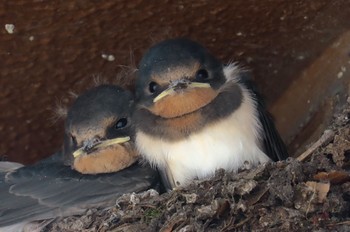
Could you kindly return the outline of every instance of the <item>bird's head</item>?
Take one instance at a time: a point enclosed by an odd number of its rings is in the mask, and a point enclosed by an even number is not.
[[[136,92],[139,105],[146,108],[155,115],[165,118],[174,118],[182,116],[195,111],[210,103],[218,94],[218,90],[225,82],[225,78],[222,64],[203,47],[197,43],[187,39],[173,39],[164,41],[149,49],[142,59],[139,66],[139,73],[136,86]]]
[[[113,85],[101,85],[89,90],[77,98],[68,111],[65,123],[65,135],[63,151],[65,162],[81,173],[91,174],[113,172],[126,168],[136,161],[138,156],[134,148],[133,142],[134,138],[134,129],[131,122],[131,113],[134,106],[134,102],[133,95],[128,91]]]

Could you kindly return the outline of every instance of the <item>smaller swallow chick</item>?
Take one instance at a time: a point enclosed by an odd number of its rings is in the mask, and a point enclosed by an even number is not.
[[[180,38],[163,41],[150,48],[143,57],[139,65],[138,76],[136,82],[136,109],[134,114],[136,127],[136,145],[143,156],[160,170],[165,187],[169,189],[185,184],[196,178],[206,178],[214,175],[216,170],[222,168],[228,171],[236,171],[247,163],[254,165],[272,160],[275,161],[287,158],[286,148],[275,128],[274,124],[264,106],[263,102],[252,83],[245,73],[235,64],[224,65],[203,47],[194,41]]]
[[[127,167],[134,163],[139,157],[134,146],[134,129],[131,125],[131,113],[133,109],[134,103],[133,95],[128,91],[122,89],[116,86],[108,85],[102,85],[88,91],[84,94],[78,97],[71,107],[67,114],[65,125],[65,133],[63,153],[66,160],[66,164],[71,165],[73,169],[85,174],[91,174],[106,173],[118,171]]]
[[[0,162],[0,231],[40,231],[46,224],[59,217],[82,214],[90,208],[101,208],[112,207],[118,197],[126,193],[139,192],[158,187],[158,173],[147,164],[141,165],[137,162],[139,156],[134,147],[135,132],[131,119],[131,113],[134,106],[133,94],[115,85],[102,85],[91,89],[78,97],[68,111],[65,126],[65,134],[63,150],[33,165],[23,166],[9,162]]]

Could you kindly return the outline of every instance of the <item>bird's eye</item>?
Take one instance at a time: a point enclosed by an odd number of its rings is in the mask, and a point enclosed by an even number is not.
[[[127,125],[127,121],[128,122],[126,118],[122,118],[118,120],[115,125],[115,129],[119,129],[123,128]]]
[[[206,71],[208,70],[202,69],[201,69],[197,71],[196,76],[197,77],[195,77],[197,81],[202,81],[206,80],[209,76],[208,72]]]
[[[150,82],[149,85],[149,90],[152,94],[153,93],[157,91],[159,85],[155,82]]]

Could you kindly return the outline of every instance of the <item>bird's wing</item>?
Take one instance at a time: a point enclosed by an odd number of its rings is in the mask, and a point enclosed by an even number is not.
[[[274,161],[283,160],[288,158],[288,154],[287,149],[275,126],[273,119],[271,115],[267,110],[263,99],[251,79],[249,72],[244,72],[240,75],[242,75],[241,81],[251,92],[257,103],[258,116],[263,130],[263,137],[262,139],[265,153]]]
[[[265,107],[260,104],[262,103],[258,103],[258,105],[259,117],[263,128],[264,134],[263,142],[266,154],[274,161],[283,160],[288,158],[288,152],[286,147],[282,139],[276,129],[271,115],[266,111]]]
[[[34,165],[23,167],[8,173],[0,173],[0,227],[9,225],[23,221],[29,221],[46,219],[82,213],[86,208],[93,207],[103,207],[112,206],[117,197],[125,193],[138,192],[154,187],[157,182],[157,172],[148,166],[135,164],[130,167],[119,172],[109,174],[89,175],[84,175],[77,172],[59,162],[54,159],[49,159]]]
[[[23,167],[23,165],[19,163],[6,161],[0,161],[0,172],[7,172],[17,169],[21,167]]]
[[[159,173],[161,178],[162,184],[162,186],[160,187],[164,188],[163,191],[168,191],[172,190],[175,186],[175,183],[173,177],[169,168],[167,167],[161,167],[163,168],[158,168]]]

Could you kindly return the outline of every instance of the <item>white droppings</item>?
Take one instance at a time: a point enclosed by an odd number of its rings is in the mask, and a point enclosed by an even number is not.
[[[343,77],[345,70],[346,72],[346,67],[344,66],[343,65],[340,69],[342,70],[337,74],[337,78],[339,79]]]
[[[14,32],[15,27],[14,24],[5,24],[5,29],[9,34],[13,34]]]
[[[238,36],[242,36],[244,34],[241,32],[237,32],[236,35]]]
[[[342,78],[343,74],[343,72],[339,72],[337,75],[338,80],[339,79]]]
[[[34,40],[34,36],[30,36],[29,39],[29,41],[33,41]]]
[[[305,58],[305,56],[304,55],[300,55],[296,58],[299,60],[304,60]]]
[[[114,61],[115,59],[116,58],[112,55],[108,55],[107,60],[110,61]]]
[[[114,61],[115,60],[115,56],[111,54],[102,54],[101,57],[106,60],[109,61]]]

